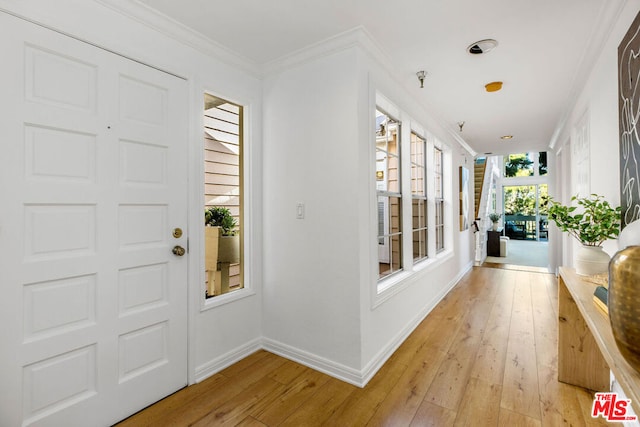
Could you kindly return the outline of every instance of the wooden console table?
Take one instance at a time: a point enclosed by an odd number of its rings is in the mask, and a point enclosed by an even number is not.
[[[640,414],[640,374],[629,365],[617,349],[608,317],[593,303],[593,293],[597,285],[585,280],[571,268],[561,267],[559,276],[558,297],[559,332],[558,341],[558,380],[564,382],[596,391],[609,391],[610,369],[632,405],[636,414]]]

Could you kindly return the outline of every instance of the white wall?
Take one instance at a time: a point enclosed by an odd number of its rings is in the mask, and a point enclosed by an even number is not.
[[[264,334],[272,346],[282,353],[289,346],[299,355],[306,352],[315,359],[324,359],[338,369],[356,369],[360,361],[358,299],[358,197],[354,184],[358,174],[356,119],[357,90],[355,68],[356,55],[352,48],[311,60],[267,77],[264,84],[264,228]],[[296,203],[305,204],[305,219],[296,219]]]
[[[471,265],[473,246],[472,230],[458,232],[458,166],[464,163],[464,150],[418,106],[415,100],[392,78],[364,34],[357,31],[344,36],[343,45],[334,39],[330,49],[313,55],[306,51],[301,58],[285,60],[287,67],[273,70],[264,81],[264,228],[264,333],[267,348],[357,384],[366,382],[407,335]],[[404,132],[411,121],[427,131],[430,142],[444,143],[447,173],[453,179],[446,182],[447,251],[423,265],[422,269],[396,285],[388,297],[379,299],[376,291],[377,277],[375,175],[373,144],[373,120],[376,104],[376,93],[382,94],[398,109]],[[295,207],[298,202],[305,202],[305,220],[295,219]],[[471,168],[472,157],[467,153],[467,167]]]
[[[584,114],[588,113],[590,147],[589,151],[590,171],[589,182],[590,192],[602,195],[613,205],[620,205],[620,197],[618,111],[618,79],[617,48],[640,8],[640,0],[628,0],[625,5],[606,42],[585,86],[581,91],[559,141],[566,141],[563,150],[569,150],[568,142],[572,132]],[[575,194],[575,182],[572,186],[568,193],[561,187],[569,184],[563,179],[556,189],[556,195],[565,194]],[[618,249],[615,240],[604,244],[605,251],[612,255]],[[568,251],[565,244],[564,251]]]
[[[190,90],[190,138],[192,150],[190,154],[191,185],[189,234],[190,242],[190,305],[192,309],[190,323],[189,380],[192,382],[238,357],[237,352],[260,338],[261,302],[260,298],[261,278],[261,185],[261,119],[262,113],[261,80],[227,63],[237,61],[221,49],[196,38],[194,44],[219,54],[226,62],[214,58],[177,41],[170,36],[155,30],[95,2],[75,0],[64,0],[53,2],[42,0],[23,2],[0,0],[0,8],[28,18],[84,40],[188,79]],[[210,310],[200,311],[204,279],[202,229],[202,124],[203,94],[206,90],[247,106],[250,125],[248,129],[250,150],[251,178],[248,183],[251,187],[247,227],[251,227],[252,241],[246,256],[251,265],[249,285],[257,291],[254,295]],[[153,17],[143,10],[148,18]]]

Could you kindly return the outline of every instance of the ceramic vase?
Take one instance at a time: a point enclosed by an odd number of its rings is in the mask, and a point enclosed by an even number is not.
[[[493,222],[493,231],[498,231],[498,222]]]
[[[619,351],[631,366],[640,372],[640,246],[630,246],[618,252],[613,256],[609,265],[609,281],[608,302],[609,316],[613,334]]]
[[[582,245],[576,253],[575,260],[575,267],[577,275],[595,275],[607,272],[610,259],[609,255],[599,246],[592,246]]]

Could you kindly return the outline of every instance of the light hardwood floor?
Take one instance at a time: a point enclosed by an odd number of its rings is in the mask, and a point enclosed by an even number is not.
[[[607,425],[602,419],[591,419],[592,392],[557,381],[557,284],[554,275],[535,272],[475,267],[422,322],[368,384],[361,389],[265,351],[259,351],[202,382],[182,390],[122,422],[120,426],[334,426],[578,426]]]

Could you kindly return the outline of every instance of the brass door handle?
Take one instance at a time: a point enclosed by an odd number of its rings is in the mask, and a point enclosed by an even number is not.
[[[186,252],[184,248],[178,245],[177,245],[172,249],[172,253],[178,256],[183,256]]]

